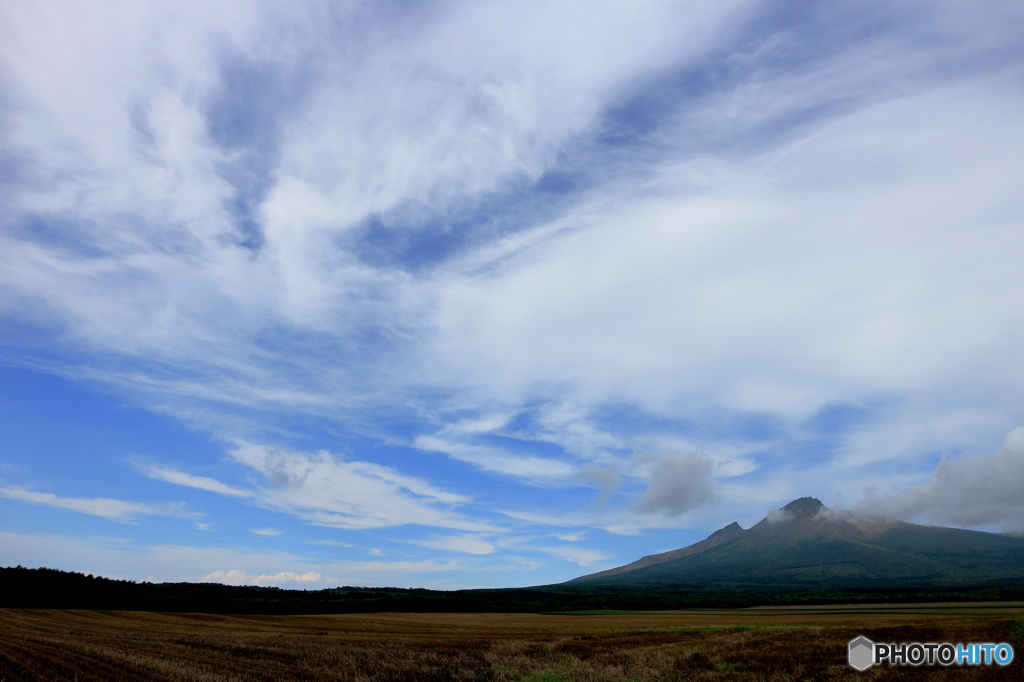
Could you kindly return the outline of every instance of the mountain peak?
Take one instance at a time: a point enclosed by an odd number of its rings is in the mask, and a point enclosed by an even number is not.
[[[744,530],[737,522],[732,522],[732,523],[716,531],[710,535],[708,539],[714,538],[718,538],[722,539],[735,534]]]
[[[821,501],[812,497],[802,497],[787,504],[782,509],[789,517],[796,518],[813,518],[824,512],[828,511]]]
[[[814,497],[803,497],[773,511],[759,523],[746,530],[734,522],[690,546],[645,557],[632,563],[569,581],[574,586],[656,587],[664,590],[686,589],[759,590],[767,588],[810,589],[897,587],[942,587],[1002,584],[998,581],[1024,581],[1024,539],[1003,535],[859,517],[846,512],[830,510]]]

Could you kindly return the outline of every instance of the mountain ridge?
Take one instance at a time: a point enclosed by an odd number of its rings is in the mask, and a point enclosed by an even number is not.
[[[568,587],[584,586],[712,589],[864,587],[946,587],[1009,583],[1024,584],[1024,539],[1010,535],[922,525],[877,517],[856,516],[846,511],[833,511],[813,497],[801,497],[774,511],[746,530],[734,522],[693,545],[643,557],[632,563],[579,577],[561,584]]]

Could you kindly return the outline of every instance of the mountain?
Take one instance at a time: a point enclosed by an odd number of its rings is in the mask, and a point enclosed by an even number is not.
[[[691,546],[641,558],[630,564],[577,578],[561,585],[568,587],[618,587],[664,589],[759,589],[888,588],[1024,586],[1024,538],[1009,535],[921,525],[830,510],[815,498],[802,497],[775,511],[749,530],[733,523]]]

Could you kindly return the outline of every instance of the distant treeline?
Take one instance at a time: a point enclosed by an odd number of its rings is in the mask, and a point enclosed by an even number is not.
[[[568,587],[563,585],[501,589],[446,591],[417,588],[365,587],[349,586],[317,590],[292,590],[275,587],[231,586],[214,583],[137,583],[45,568],[0,568],[0,607],[264,614],[306,614],[396,612],[558,612],[609,610],[661,610],[699,608],[739,608],[760,605],[800,605],[956,601],[1024,601],[1024,587],[1018,585],[987,586],[970,589],[807,589],[803,590],[751,588],[705,590],[691,586],[656,589],[608,587]]]

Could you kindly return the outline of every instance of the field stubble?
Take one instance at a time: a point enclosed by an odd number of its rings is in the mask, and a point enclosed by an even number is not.
[[[920,668],[875,667],[859,674],[846,665],[846,644],[861,633],[876,641],[907,642],[1011,642],[1019,656],[1024,654],[1024,606],[969,605],[920,607],[907,605],[870,608],[763,609],[590,615],[500,614],[349,614],[314,616],[247,616],[137,612],[0,609],[0,682],[23,680],[240,680],[362,680],[471,680],[553,682],[560,680],[751,680],[836,679],[874,680],[939,678],[951,680],[1023,679],[1019,658],[1007,668],[984,667]]]

